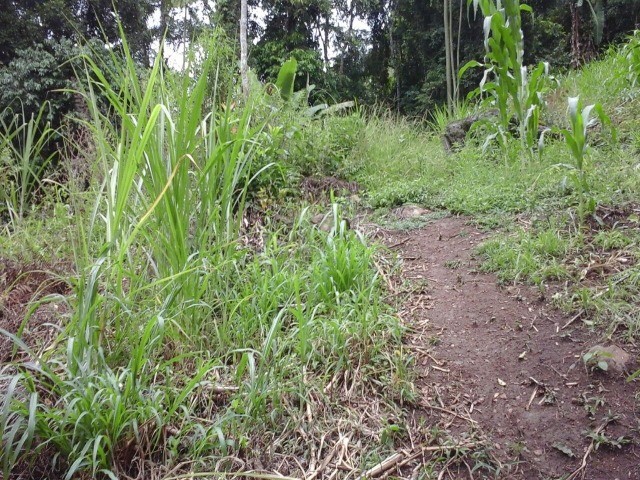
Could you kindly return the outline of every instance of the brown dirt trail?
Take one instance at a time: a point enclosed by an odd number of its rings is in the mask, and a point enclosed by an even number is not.
[[[581,355],[603,339],[589,333],[579,320],[562,330],[570,318],[550,307],[538,289],[526,287],[500,287],[495,276],[477,273],[473,250],[486,237],[464,219],[447,217],[418,230],[390,232],[386,242],[403,259],[401,281],[409,283],[411,289],[401,315],[410,329],[406,345],[413,351],[418,369],[419,406],[413,415],[433,424],[434,419],[445,420],[453,432],[462,433],[478,425],[492,447],[493,456],[504,466],[497,477],[513,479],[582,478],[595,480],[640,479],[639,413],[636,401],[637,384],[625,382],[624,374],[588,372]],[[620,448],[593,441],[588,435],[598,431],[609,439],[624,437]],[[459,470],[468,479],[471,472]],[[587,466],[579,470],[584,458]]]

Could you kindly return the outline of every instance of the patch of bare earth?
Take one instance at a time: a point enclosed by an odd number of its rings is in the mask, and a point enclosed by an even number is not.
[[[413,422],[424,429],[439,423],[458,438],[469,438],[479,430],[490,446],[492,463],[499,466],[496,477],[513,479],[580,478],[597,480],[640,479],[639,412],[636,397],[638,384],[625,382],[625,373],[587,371],[581,356],[595,345],[602,343],[602,338],[590,333],[577,321],[562,329],[571,319],[551,307],[537,289],[522,286],[501,288],[495,276],[478,273],[472,250],[486,237],[463,218],[448,218],[438,220],[419,230],[388,232],[386,242],[404,261],[396,291],[409,291],[401,315],[409,330],[406,346],[413,352],[417,367],[418,406],[412,414]],[[473,472],[473,459],[454,470],[443,467],[439,478],[484,478],[488,471]],[[623,346],[636,359],[638,352]]]
[[[51,294],[66,295],[69,291],[69,285],[58,275],[65,270],[63,266],[42,265],[31,263],[22,263],[0,258],[0,327],[11,334],[19,336],[30,348],[40,349],[50,344],[58,333],[58,326],[65,307],[62,302],[42,302],[39,306],[36,302]],[[12,360],[15,344],[11,339],[4,335],[0,335],[0,366]]]

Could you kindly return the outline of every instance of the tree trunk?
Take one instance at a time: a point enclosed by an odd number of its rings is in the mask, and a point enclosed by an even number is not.
[[[453,91],[452,87],[453,83],[452,70],[452,53],[450,11],[449,13],[450,3],[449,5],[450,0],[443,0],[443,9],[444,31],[445,55],[446,85],[447,99],[447,109],[450,115],[452,113],[453,105]]]
[[[161,0],[160,5],[160,15],[159,36],[158,41],[162,46],[163,40],[166,44],[166,38],[168,35],[169,14],[170,15],[171,4],[170,0]]]
[[[393,68],[396,86],[395,99],[396,108],[398,112],[400,111],[401,89],[399,74],[399,69],[398,67],[400,63],[394,37],[393,24],[394,20],[393,16],[395,4],[393,0],[391,0],[388,5],[388,16],[387,14],[389,29],[389,38],[390,58],[390,62]]]
[[[574,0],[570,0],[571,26],[571,66],[575,68],[579,67],[582,61],[582,51],[580,31],[581,23],[581,17],[579,8]]]
[[[349,18],[349,22],[347,31],[346,36],[346,41],[344,44],[342,55],[341,54],[340,69],[339,67],[340,74],[344,74],[344,58],[346,54],[350,51],[353,44],[353,38],[352,40],[353,31],[353,27],[355,16],[355,4],[354,0],[351,0],[349,6],[348,14]]]
[[[241,0],[240,31],[240,65],[242,88],[243,95],[247,98],[249,94],[248,63],[247,31],[248,21],[248,11],[247,0]]]
[[[328,45],[330,36],[330,20],[331,12],[329,11],[326,15],[324,24],[323,41],[323,52],[325,71],[328,71],[329,67]]]
[[[459,7],[459,17],[457,37],[456,42],[457,42],[456,51],[456,59],[454,71],[454,100],[457,106],[459,104],[460,96],[460,80],[458,77],[458,71],[460,67],[460,61],[461,39],[463,19],[463,0],[460,0]]]

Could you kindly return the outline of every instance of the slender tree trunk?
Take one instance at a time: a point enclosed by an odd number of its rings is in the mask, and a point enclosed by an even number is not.
[[[188,2],[185,2],[184,7],[183,30],[182,38],[183,44],[183,63],[182,67],[183,71],[186,69],[187,61],[187,50],[189,42],[187,27],[188,21],[187,23],[188,17]]]
[[[393,13],[395,5],[393,1],[390,1],[388,5],[389,10],[388,12],[389,38],[390,58],[390,62],[393,67],[396,86],[395,97],[395,103],[398,113],[400,109],[401,89],[399,73],[399,66],[400,62],[394,38],[393,21]]]
[[[584,49],[581,34],[582,20],[580,8],[577,4],[575,0],[569,0],[571,19],[571,65],[573,68],[577,68],[583,63],[583,51]]]
[[[349,15],[349,23],[346,35],[346,40],[341,57],[340,66],[340,74],[344,74],[344,58],[348,51],[349,52],[353,44],[352,38],[353,32],[353,27],[355,16],[355,4],[354,0],[351,0],[349,4],[348,17]]]
[[[160,5],[160,15],[159,36],[158,40],[160,45],[162,45],[163,41],[166,43],[166,38],[168,35],[168,26],[170,10],[171,9],[170,0],[161,0]],[[163,52],[163,56],[166,58],[165,52]]]
[[[325,71],[328,71],[329,64],[328,51],[328,46],[330,35],[330,21],[331,11],[329,10],[326,15],[324,24],[323,39],[323,53],[324,57]]]
[[[242,88],[243,94],[246,98],[249,94],[248,63],[247,31],[248,21],[248,11],[247,0],[241,0],[240,31],[240,65]]]
[[[463,18],[463,1],[465,0],[460,0],[459,7],[459,17],[457,37],[456,54],[456,59],[454,71],[455,74],[454,79],[454,99],[457,105],[460,99],[460,80],[458,77],[458,71],[460,67],[460,61],[461,39],[462,28]]]
[[[453,101],[452,80],[452,67],[451,63],[452,57],[451,47],[452,47],[451,39],[450,8],[449,0],[443,0],[443,9],[444,31],[445,53],[446,86],[447,102],[447,109],[450,114],[452,113]]]

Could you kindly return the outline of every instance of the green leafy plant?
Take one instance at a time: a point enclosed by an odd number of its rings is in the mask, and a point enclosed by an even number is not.
[[[55,132],[44,119],[48,110],[48,104],[44,103],[36,114],[27,119],[24,112],[20,114],[13,114],[9,109],[0,114],[0,151],[2,155],[0,159],[0,177],[5,179],[0,188],[0,200],[3,204],[0,208],[0,213],[4,210],[8,213],[11,220],[16,221],[23,218],[29,207],[34,193],[42,184],[42,175],[56,153],[46,155],[45,151],[48,144]]]
[[[283,63],[279,71],[275,84],[278,89],[283,100],[288,101],[293,96],[294,90],[295,80],[297,72],[297,60],[292,57],[290,59]]]
[[[622,49],[622,55],[627,64],[628,78],[630,84],[635,87],[640,79],[640,30],[635,30],[632,35],[628,38],[627,42]]]
[[[44,124],[48,122],[56,129],[62,124],[64,116],[72,112],[74,106],[72,94],[69,90],[72,86],[74,77],[72,65],[69,59],[79,54],[80,50],[70,39],[48,40],[44,43],[17,51],[15,57],[7,65],[0,68],[0,111],[13,106],[19,101],[26,121],[32,116],[37,117],[43,104],[49,104],[41,119]],[[10,121],[11,115],[0,114],[6,121]]]
[[[608,370],[609,366],[606,359],[612,355],[604,352],[588,352],[583,355],[583,361],[587,367],[592,370],[597,369],[604,371]]]
[[[510,125],[513,117],[517,126],[522,149],[531,152],[538,143],[538,130],[541,112],[545,105],[544,94],[548,89],[553,79],[549,76],[549,63],[542,62],[531,69],[524,65],[524,40],[521,27],[521,11],[532,13],[531,7],[516,0],[508,0],[496,3],[492,0],[468,0],[469,5],[473,4],[475,13],[479,8],[484,16],[484,43],[486,52],[484,62],[471,61],[461,68],[459,74],[460,78],[469,68],[484,67],[484,73],[480,86],[471,95],[479,95],[488,94],[492,104],[498,109],[498,131],[487,140],[497,138],[504,147],[510,134]]]
[[[625,445],[631,443],[631,439],[624,436],[614,437],[607,436],[605,432],[599,431],[592,431],[587,433],[587,437],[591,439],[593,443],[595,451],[597,450],[602,446],[613,449],[621,449]]]
[[[611,125],[611,121],[599,104],[589,105],[583,108],[578,97],[570,97],[568,101],[568,117],[571,129],[561,129],[560,131],[572,156],[574,163],[561,165],[569,171],[569,177],[576,188],[579,196],[579,205],[581,218],[586,214],[595,212],[596,204],[595,198],[589,195],[590,189],[588,178],[588,166],[586,162],[586,158],[588,151],[588,129],[594,125],[599,119],[603,125]]]
[[[594,396],[590,397],[585,392],[580,395],[579,401],[583,406],[590,418],[594,418],[599,408],[605,405],[605,398],[600,396]]]

